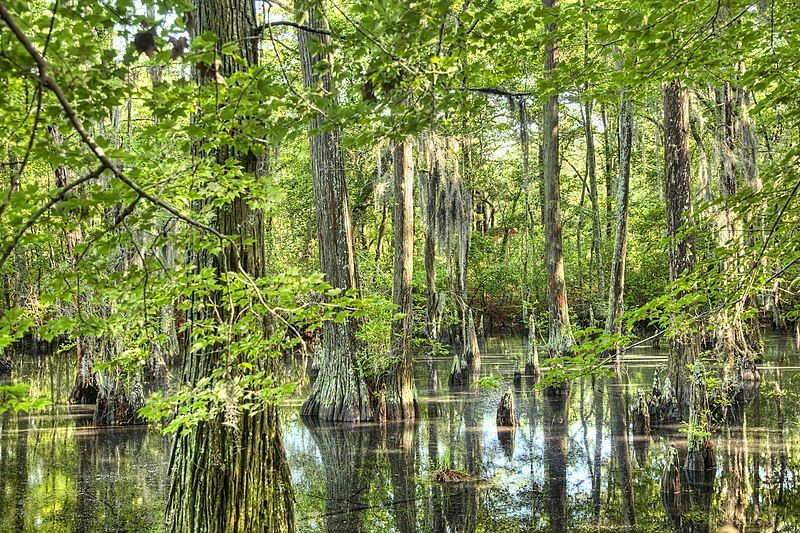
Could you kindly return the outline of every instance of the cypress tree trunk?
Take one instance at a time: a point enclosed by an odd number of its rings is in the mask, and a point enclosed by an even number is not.
[[[541,376],[541,371],[539,363],[539,358],[537,342],[535,316],[531,312],[528,317],[528,332],[525,363],[525,374],[528,376],[533,376],[537,381]]]
[[[604,131],[603,136],[604,166],[605,196],[605,234],[610,235],[612,227],[612,215],[613,182],[614,159],[612,153],[613,153],[608,125],[608,114],[605,105],[601,103],[601,119]]]
[[[396,144],[394,151],[394,182],[395,204],[393,216],[395,256],[394,261],[393,300],[398,312],[405,314],[402,318],[393,322],[391,333],[391,350],[392,368],[386,378],[385,413],[386,419],[413,419],[417,409],[414,390],[412,350],[413,322],[412,292],[413,252],[413,155],[411,141],[407,139]],[[377,413],[383,413],[385,409],[378,409]]]
[[[627,233],[629,214],[629,187],[631,168],[633,122],[632,102],[623,96],[620,105],[619,128],[620,143],[619,150],[619,180],[617,184],[617,218],[615,244],[611,269],[611,278],[609,287],[608,308],[605,330],[607,334],[621,334],[620,318],[624,311],[624,295],[625,269],[627,253]]]
[[[344,158],[341,142],[341,131],[337,128],[323,129],[324,117],[318,114],[310,122],[310,150],[321,270],[332,287],[346,291],[356,287],[356,269]],[[327,321],[323,326],[323,356],[319,366],[319,374],[301,411],[302,415],[328,420],[356,421],[369,419],[370,415],[366,387],[356,365],[357,347],[355,336],[356,322],[350,318],[343,322]],[[325,50],[312,54],[311,50],[327,44],[327,35],[299,29],[298,37],[304,86],[309,89],[318,90],[331,95],[331,77],[329,73],[318,74],[314,67],[321,61],[331,61]],[[314,0],[308,7],[306,25],[310,28],[327,31],[321,0]]]
[[[291,477],[282,443],[277,407],[268,404],[260,412],[237,414],[234,425],[221,414],[210,420],[199,423],[191,433],[176,435],[170,466],[171,483],[166,505],[166,531],[173,532],[251,531],[283,533],[295,531]],[[212,259],[202,254],[197,260],[197,267],[213,266],[220,277],[228,271],[239,268],[254,278],[263,276],[265,271],[263,213],[251,208],[246,195],[240,195],[229,204],[216,208],[216,228],[225,235],[237,235],[237,241],[224,249],[223,256]],[[222,56],[219,72],[226,77],[257,62],[257,41],[244,39],[251,35],[256,18],[253,0],[195,0],[195,15],[197,35],[210,30],[218,36],[220,43],[238,42],[247,65],[241,65],[228,56]],[[210,346],[199,350],[189,350],[184,361],[184,381],[191,386],[209,375],[218,366],[224,364],[222,346]],[[256,172],[256,157],[251,153],[238,153],[228,150],[220,150],[215,154],[218,162],[227,163],[234,158],[244,173]],[[217,324],[222,328],[235,310],[228,308],[223,293],[209,295],[210,305],[196,313],[209,313],[212,305],[222,314]],[[233,264],[237,256],[239,265]]]
[[[94,417],[94,424],[99,425],[126,425],[143,423],[137,412],[144,404],[144,396],[142,386],[142,369],[137,366],[126,368],[115,360],[125,351],[127,339],[124,332],[113,336],[101,335],[84,344],[85,350],[93,355],[84,354],[82,363],[101,361],[110,365],[96,372],[94,368],[89,369],[94,373],[97,389]],[[134,266],[142,267],[139,257],[129,245],[121,243],[109,254],[107,267],[110,272],[127,272]],[[100,121],[101,132],[117,148],[122,147],[121,128],[121,107],[112,107],[111,112],[111,129],[107,132],[105,121]],[[110,318],[116,312],[117,306],[115,301],[103,298],[91,311],[102,319]],[[119,203],[104,212],[105,224],[110,228],[114,227],[115,221],[126,207]],[[85,371],[83,366],[79,370],[79,375]],[[105,181],[106,188],[110,185]],[[132,239],[137,239],[134,233]]]
[[[724,358],[724,384],[731,395],[741,391],[743,374],[753,375],[757,373],[753,360],[753,351],[745,338],[743,320],[744,300],[737,300],[731,309],[723,308],[717,316],[719,323],[716,329],[716,349]],[[726,83],[715,91],[717,107],[717,143],[720,162],[718,185],[719,195],[724,201],[737,193],[737,165],[735,120],[739,107],[735,102],[734,89],[730,82]],[[719,247],[734,250],[740,245],[742,231],[741,222],[727,204],[723,203],[717,209],[717,232]],[[738,253],[723,262],[725,269],[734,273],[734,277],[738,277],[741,259]]]
[[[694,240],[691,236],[680,236],[689,222],[692,205],[690,180],[689,127],[688,112],[688,95],[680,82],[676,80],[668,83],[664,89],[664,111],[666,185],[665,190],[668,234],[672,240],[669,251],[670,279],[674,282],[678,280],[684,272],[690,272],[695,263]],[[689,332],[677,330],[670,339],[670,353],[667,368],[667,376],[674,390],[674,394],[682,411],[686,412],[691,398],[687,365],[695,361],[699,352],[699,342],[696,334]],[[672,325],[677,329],[680,325],[676,323]]]
[[[550,322],[548,346],[551,355],[559,356],[571,353],[572,341],[570,329],[564,271],[564,259],[562,247],[562,228],[560,206],[559,120],[559,111],[558,94],[551,94],[545,102],[543,108],[543,126],[542,130],[544,203],[545,255],[548,279],[548,294],[550,313]],[[551,38],[557,29],[556,22],[547,25],[548,38],[545,45],[545,75],[557,67],[558,60],[558,44]],[[543,7],[554,8],[558,6],[559,0],[543,0]]]
[[[436,238],[438,230],[436,226],[437,218],[437,196],[441,180],[441,172],[439,151],[435,135],[431,132],[425,139],[425,148],[428,164],[428,170],[427,174],[420,173],[420,192],[424,239],[424,262],[425,266],[427,299],[426,304],[426,329],[429,340],[439,340],[440,332],[439,328],[441,315],[440,300],[436,286]]]

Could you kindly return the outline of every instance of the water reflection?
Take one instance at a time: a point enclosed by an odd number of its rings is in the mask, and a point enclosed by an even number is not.
[[[761,388],[744,404],[732,406],[729,417],[713,436],[716,470],[689,474],[683,468],[686,451],[685,435],[675,427],[658,429],[653,435],[638,435],[626,416],[639,388],[649,388],[655,367],[664,362],[663,354],[647,347],[627,356],[621,373],[608,379],[576,380],[569,391],[536,391],[532,380],[522,377],[513,392],[520,425],[513,429],[497,429],[495,421],[497,402],[505,388],[451,391],[447,386],[450,358],[433,359],[417,365],[417,382],[422,418],[413,424],[324,425],[299,418],[297,402],[282,407],[286,449],[296,490],[299,531],[345,532],[372,531],[422,532],[587,531],[618,529],[635,521],[637,531],[715,531],[728,524],[746,531],[800,530],[800,499],[795,485],[800,465],[797,383],[797,351],[785,338],[768,338]],[[15,371],[58,403],[46,413],[32,415],[0,414],[0,531],[159,531],[163,513],[169,440],[148,428],[99,428],[92,425],[92,409],[69,410],[63,406],[70,383],[71,361],[63,357],[27,357]],[[524,345],[519,339],[489,339],[483,357],[484,372],[500,373],[512,385],[515,361],[523,356]],[[471,482],[434,483],[433,473],[445,467],[471,475]],[[292,361],[293,376],[303,374]]]

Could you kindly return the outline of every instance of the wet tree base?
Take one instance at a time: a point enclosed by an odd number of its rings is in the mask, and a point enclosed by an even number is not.
[[[145,422],[142,418],[138,416],[138,405],[134,405],[126,398],[112,397],[108,398],[98,397],[94,417],[94,423],[97,425],[131,425],[144,424]]]
[[[688,451],[685,462],[684,467],[689,477],[699,478],[704,472],[712,471],[716,469],[716,462],[713,451],[713,447],[709,444],[704,444],[695,449]]]
[[[84,405],[96,404],[99,392],[95,379],[92,377],[91,379],[83,380],[75,384],[71,390],[68,397],[69,404]]]

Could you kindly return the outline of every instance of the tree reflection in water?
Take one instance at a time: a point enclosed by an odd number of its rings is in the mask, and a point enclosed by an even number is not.
[[[515,432],[498,432],[495,419],[501,389],[479,388],[451,391],[446,387],[450,358],[432,359],[416,366],[421,418],[412,424],[319,425],[300,421],[295,404],[281,407],[286,447],[297,495],[298,530],[307,532],[325,530],[333,532],[373,531],[424,532],[618,530],[634,520],[641,530],[714,532],[728,523],[747,531],[800,530],[800,491],[796,490],[800,441],[791,437],[798,432],[795,360],[775,340],[768,342],[761,387],[736,408],[712,436],[718,471],[690,476],[684,471],[685,435],[675,426],[629,440],[630,424],[624,417],[638,388],[647,388],[652,380],[654,350],[639,361],[636,354],[626,354],[626,365],[616,377],[572,381],[571,395],[536,390],[533,379],[522,378],[515,393],[520,425]],[[97,428],[90,424],[91,412],[56,406],[36,415],[1,414],[0,422],[0,531],[59,530],[80,531],[118,530],[161,531],[169,441],[153,428]],[[21,372],[38,388],[63,399],[70,384],[69,365],[55,357],[30,362]],[[515,360],[524,352],[523,343],[506,339],[502,350],[494,350],[490,338],[483,359],[485,368],[512,383]],[[447,466],[478,478],[472,483],[434,484],[432,472]],[[669,483],[662,492],[661,476],[668,458],[675,466]],[[584,409],[581,417],[579,386],[583,388]],[[602,410],[595,395],[604,394]]]

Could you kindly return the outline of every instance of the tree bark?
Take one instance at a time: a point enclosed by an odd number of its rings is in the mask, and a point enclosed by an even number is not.
[[[715,91],[717,107],[717,142],[720,164],[719,169],[718,190],[723,203],[717,207],[717,235],[720,248],[734,251],[734,255],[722,262],[722,267],[737,278],[740,270],[740,256],[736,251],[741,244],[742,224],[738,216],[727,203],[738,192],[737,176],[736,117],[740,109],[735,100],[735,90],[730,82],[726,82]],[[718,314],[717,319],[719,323],[715,329],[716,335],[716,349],[724,358],[724,367],[723,378],[725,387],[731,394],[735,394],[741,390],[743,374],[753,375],[757,373],[753,360],[753,351],[745,337],[743,318],[745,302],[738,299],[730,309],[723,307]],[[745,156],[742,160],[744,170],[751,172]],[[725,284],[730,284],[727,272]]]
[[[564,270],[564,259],[562,247],[562,228],[560,206],[559,120],[558,93],[549,95],[543,106],[543,126],[542,130],[543,164],[545,255],[548,279],[548,294],[550,313],[550,323],[548,345],[551,355],[561,356],[571,352],[572,346]],[[554,40],[553,35],[557,30],[557,24],[553,22],[548,24],[546,30],[548,35],[545,45],[544,67],[546,76],[557,67],[559,54],[558,44]],[[543,0],[543,7],[554,8],[558,6],[559,0]]]
[[[387,419],[414,419],[417,408],[414,389],[412,349],[413,325],[412,289],[414,229],[413,228],[413,160],[412,145],[409,139],[397,143],[394,149],[394,181],[395,205],[393,215],[394,237],[394,259],[393,302],[397,307],[396,311],[403,314],[402,318],[393,322],[391,332],[391,353],[392,367],[386,379],[386,407],[385,411]]]
[[[689,141],[688,95],[680,82],[676,80],[668,83],[664,89],[665,171],[665,184],[668,234],[671,240],[669,254],[670,280],[676,282],[683,274],[691,271],[695,263],[694,240],[691,235],[682,235],[688,223],[692,207]],[[691,397],[687,364],[694,362],[699,353],[699,343],[696,334],[680,330],[678,323],[672,323],[676,330],[670,340],[670,353],[667,368],[667,376],[673,388],[678,404],[683,412],[687,410]]]
[[[81,336],[75,339],[76,371],[75,379],[68,396],[69,404],[93,404],[97,401],[98,387],[93,365],[97,342],[93,339]],[[77,258],[75,254],[75,249],[83,240],[81,224],[75,228],[65,232],[65,242],[70,263],[73,269],[77,269]],[[54,184],[57,188],[66,186],[69,180],[69,172],[67,166],[59,165],[54,171]],[[83,306],[84,313],[89,300],[80,292],[73,297],[71,313],[78,314],[78,306]],[[56,125],[51,125],[48,130],[55,144],[59,145],[64,141]]]
[[[318,113],[310,121],[310,149],[320,262],[321,269],[331,286],[347,291],[357,287],[356,269],[344,155],[341,144],[341,129],[325,127],[325,118]],[[319,373],[301,410],[303,416],[317,417],[324,420],[358,421],[370,419],[369,402],[365,384],[356,364],[358,350],[355,335],[357,322],[349,318],[340,323],[329,319],[323,326],[323,355],[319,367]],[[329,73],[319,74],[315,67],[321,61],[330,61],[329,54],[324,50],[328,43],[328,36],[320,32],[328,32],[322,0],[315,0],[308,6],[306,26],[319,32],[298,30],[298,38],[304,87],[331,95],[332,79]],[[311,49],[318,50],[321,45],[323,49],[312,54]]]
[[[200,422],[190,433],[176,435],[170,466],[171,482],[166,505],[166,531],[174,532],[256,531],[290,533],[294,531],[294,497],[289,469],[283,447],[277,407],[270,404],[254,413],[237,414],[235,428],[220,414],[210,420]],[[197,266],[204,269],[212,265],[220,279],[228,272],[240,269],[255,278],[265,275],[263,212],[250,207],[250,198],[245,194],[216,209],[216,225],[221,234],[236,235],[236,242],[226,247],[221,255],[213,258],[203,254],[196,258]],[[229,56],[222,56],[219,72],[226,77],[257,63],[257,41],[245,39],[251,36],[256,20],[253,0],[194,0],[197,35],[209,31],[216,34],[220,45],[229,42],[239,43],[246,64],[242,65]],[[191,387],[207,376],[224,363],[221,346],[210,346],[199,350],[189,350],[184,361],[184,382]],[[251,152],[241,153],[220,149],[215,155],[218,163],[227,164],[233,159],[244,173],[256,172],[257,159]],[[213,305],[223,316],[217,321],[221,328],[238,311],[228,308],[223,294],[218,292],[209,296],[210,306],[195,312],[203,316]],[[233,264],[235,256],[239,264]]]
[[[439,325],[440,321],[440,298],[437,291],[436,280],[436,261],[437,211],[438,207],[437,196],[441,179],[441,172],[438,147],[433,133],[430,133],[425,142],[425,148],[428,164],[428,171],[424,178],[420,175],[420,199],[423,223],[424,243],[424,262],[425,266],[427,299],[426,304],[426,330],[429,341],[438,341],[440,333]]]

